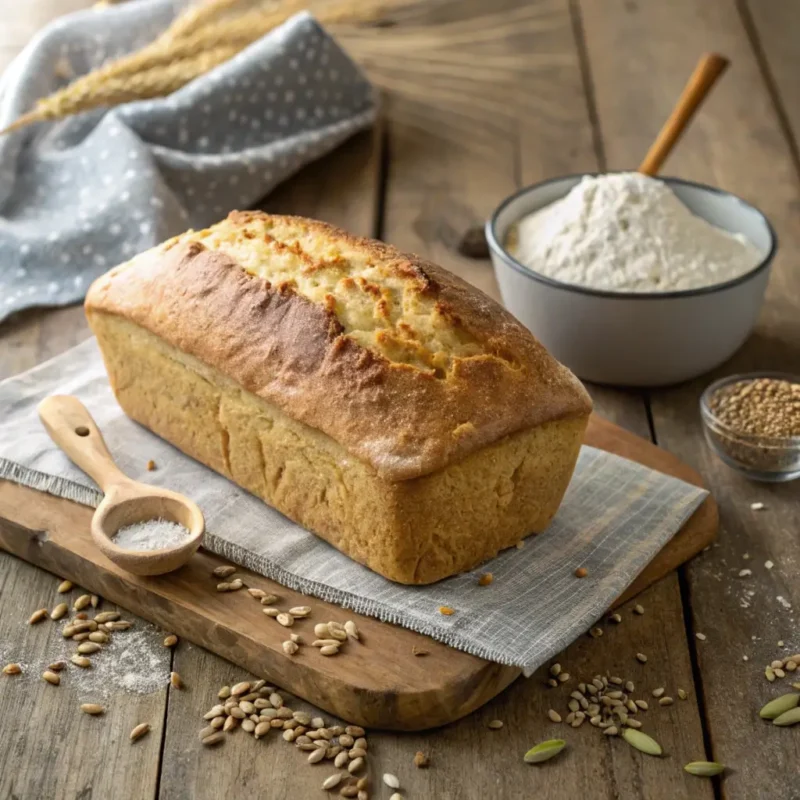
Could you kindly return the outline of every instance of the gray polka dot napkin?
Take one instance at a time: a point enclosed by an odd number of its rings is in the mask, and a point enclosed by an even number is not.
[[[114,398],[94,339],[23,375],[0,382],[0,408],[8,410],[0,420],[0,478],[96,507],[102,496],[94,484],[54,445],[37,418],[36,407],[46,395],[71,394],[80,398],[93,414],[117,463],[130,477],[187,494],[195,499],[207,518],[204,547],[295,590],[431,636],[449,645],[487,659],[533,671],[593,625],[704,500],[706,491],[603,451],[584,446],[562,507],[545,533],[526,539],[523,549],[511,548],[475,570],[428,586],[405,586],[394,583],[358,564],[234,484],[195,461],[126,417]],[[479,586],[478,575],[490,571],[495,578],[490,586]],[[589,575],[580,581],[573,575],[576,566],[585,566]],[[455,609],[453,616],[444,616],[437,610],[444,605]],[[152,472],[145,467],[152,458],[158,467]]]
[[[92,280],[114,265],[189,227],[205,227],[235,208],[248,207],[305,164],[327,152],[374,120],[374,91],[360,70],[311,16],[301,13],[217,68],[165,98],[134,102],[50,123],[41,123],[0,138],[0,322],[16,311],[33,306],[58,306],[80,301]],[[62,17],[39,34],[11,65],[0,82],[0,129],[34,107],[36,100],[65,85],[67,75],[76,75],[152,41],[172,20],[178,5],[170,0],[137,0],[121,5]]]

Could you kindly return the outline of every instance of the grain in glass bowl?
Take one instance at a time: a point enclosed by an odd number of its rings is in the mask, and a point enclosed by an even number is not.
[[[800,477],[800,377],[781,373],[764,372],[729,376],[710,385],[702,395],[700,406],[706,440],[717,455],[728,465],[752,479],[769,482],[789,481]]]

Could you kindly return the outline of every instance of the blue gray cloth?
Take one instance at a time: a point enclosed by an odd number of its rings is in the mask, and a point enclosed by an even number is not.
[[[190,227],[204,228],[236,208],[248,208],[302,166],[327,152],[373,121],[376,108],[372,89],[362,72],[309,15],[302,13],[248,47],[237,56],[165,98],[139,101],[58,121],[41,123],[0,138],[0,322],[14,312],[32,306],[58,306],[80,301],[92,280],[114,265]],[[66,84],[65,74],[84,74],[103,61],[142,47],[167,27],[179,5],[171,0],[137,0],[118,6],[81,12],[61,18],[42,31],[9,67],[0,84],[0,130],[34,107],[37,99]]]
[[[185,455],[127,418],[113,398],[95,340],[90,341],[27,373],[0,383],[0,477],[95,507],[102,497],[96,486],[49,439],[35,413],[39,401],[51,394],[74,394],[82,400],[94,416],[117,463],[130,477],[187,494],[197,501],[207,520],[204,547],[293,589],[411,629],[478,656],[531,671],[555,655],[596,622],[702,502],[706,491],[597,449],[584,447],[563,504],[547,532],[527,539],[522,549],[510,549],[472,572],[420,587],[397,585],[358,564],[240,488]],[[478,586],[478,575],[490,571],[495,578],[489,586]],[[579,565],[589,572],[581,581],[573,573]],[[455,609],[453,616],[439,614],[441,605]],[[150,473],[145,465],[153,458],[158,469]]]

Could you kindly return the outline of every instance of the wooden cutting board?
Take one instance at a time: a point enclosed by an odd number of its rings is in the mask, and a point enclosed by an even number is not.
[[[89,535],[91,508],[0,480],[0,548],[79,585],[211,651],[346,720],[369,727],[415,731],[438,726],[464,716],[496,696],[521,673],[518,669],[498,665],[453,649],[414,632],[361,616],[315,599],[311,599],[243,569],[238,572],[247,585],[280,595],[282,607],[310,604],[314,610],[311,618],[297,623],[293,630],[310,642],[315,621],[356,619],[364,643],[348,645],[337,657],[326,658],[306,647],[290,658],[281,649],[288,632],[276,624],[265,624],[262,607],[245,592],[217,593],[211,571],[225,560],[200,550],[186,566],[167,576],[143,578],[128,574],[104,557]],[[678,533],[650,563],[616,604],[622,603],[703,549],[715,538],[718,526],[717,505],[710,496]],[[700,476],[673,455],[603,419],[593,415],[585,442],[701,486]],[[426,650],[428,655],[414,656],[414,648]]]

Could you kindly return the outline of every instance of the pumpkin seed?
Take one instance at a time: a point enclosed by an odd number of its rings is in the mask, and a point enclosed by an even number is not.
[[[325,639],[330,637],[329,629],[327,623],[317,623],[314,627],[314,632],[315,636],[319,639]]]
[[[360,640],[360,635],[358,629],[356,625],[352,620],[345,621],[344,627],[346,634],[351,638],[356,640]]]
[[[178,640],[177,636],[173,634],[169,634],[163,641],[163,646],[169,648],[173,647],[177,644]]]
[[[229,577],[236,572],[237,568],[236,566],[228,565],[218,566],[212,571],[212,575],[216,577],[223,578]]]
[[[60,683],[60,677],[58,674],[48,670],[44,671],[42,676],[45,681],[53,685],[58,686]]]
[[[91,666],[91,660],[82,655],[73,654],[70,659],[71,663],[82,668],[87,668]]]
[[[725,769],[725,765],[715,762],[697,761],[699,762],[691,762],[684,767],[684,770],[690,774],[701,777],[712,777],[721,774]]]
[[[150,725],[147,723],[141,723],[134,727],[129,736],[131,741],[135,741],[141,738],[145,735],[150,731]]]
[[[234,716],[230,716],[226,718],[222,728],[223,732],[228,732],[234,729],[239,723],[239,718]]]
[[[50,618],[53,620],[58,620],[62,618],[67,614],[68,610],[68,605],[65,603],[60,603],[54,607],[54,608],[50,613]]]
[[[275,603],[279,600],[278,596],[271,594],[267,594],[260,599],[261,605],[271,605]]]
[[[800,723],[800,707],[796,707],[785,712],[773,720],[773,724],[777,726],[791,726]]]
[[[74,602],[73,607],[75,611],[81,611],[85,608],[89,606],[91,601],[91,595],[85,594],[78,597]]]
[[[533,747],[526,752],[523,759],[527,763],[535,764],[542,763],[551,759],[559,754],[566,747],[566,742],[561,739],[553,739],[541,743]]]
[[[48,616],[48,609],[42,608],[34,612],[30,617],[28,621],[28,624],[32,625],[40,622]]]
[[[61,594],[69,592],[73,587],[73,583],[69,580],[63,580],[59,585],[57,589],[57,593]]]
[[[91,703],[85,703],[80,706],[81,711],[89,715],[101,715],[105,713],[105,709],[102,705]]]
[[[780,696],[767,703],[759,712],[759,716],[764,719],[773,720],[790,710],[797,707],[800,702],[800,694],[793,693],[789,693]]]
[[[400,782],[398,778],[394,775],[390,773],[385,773],[383,776],[383,781],[389,788],[396,789],[400,788]]]
[[[622,733],[623,739],[630,745],[641,752],[649,755],[656,756],[662,755],[663,751],[661,747],[656,741],[646,734],[638,730],[631,728],[625,728]]]
[[[224,707],[221,705],[216,705],[206,713],[203,718],[206,720],[211,720],[217,717],[220,717],[224,715]]]
[[[331,789],[337,786],[341,781],[344,776],[340,773],[334,773],[327,778],[322,784],[322,789],[326,791]]]
[[[681,688],[678,688],[677,693],[680,699],[685,701],[688,697],[688,696],[687,692]]]

